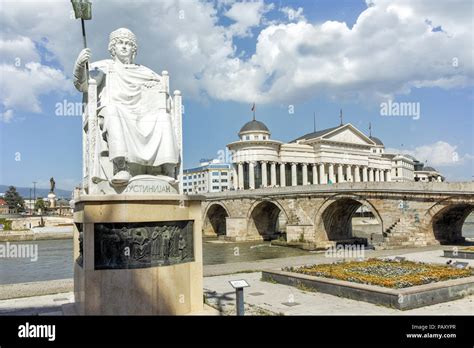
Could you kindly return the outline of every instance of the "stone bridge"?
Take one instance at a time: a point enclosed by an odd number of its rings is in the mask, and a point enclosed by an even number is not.
[[[208,236],[224,235],[227,239],[237,241],[266,240],[286,235],[286,241],[305,241],[314,243],[318,246],[326,247],[345,240],[353,240],[353,217],[359,207],[364,206],[371,219],[366,219],[371,230],[370,239],[385,247],[399,247],[422,246],[436,244],[455,244],[463,242],[462,227],[466,218],[474,209],[474,182],[449,183],[433,182],[426,183],[416,182],[364,182],[362,183],[342,183],[330,185],[315,185],[231,191],[206,194],[202,203],[203,225],[203,235]]]

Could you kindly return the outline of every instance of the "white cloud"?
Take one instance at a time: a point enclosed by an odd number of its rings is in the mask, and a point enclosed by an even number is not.
[[[2,83],[0,89],[0,97],[3,108],[8,109],[18,109],[33,112],[41,112],[41,107],[39,97],[52,92],[67,92],[72,90],[71,83],[60,70],[49,67],[36,62],[29,62],[23,67],[17,67],[13,65],[5,64],[0,64],[0,74],[2,77]]]
[[[4,112],[0,113],[0,122],[9,123],[13,117],[13,110],[9,109]]]
[[[2,53],[0,60],[0,74],[2,78],[0,89],[0,105],[7,110],[2,113],[1,120],[6,123],[11,121],[14,114],[14,110],[23,110],[33,112],[41,112],[41,108],[40,97],[51,92],[62,92],[71,91],[70,84],[63,72],[60,70],[41,64],[41,57],[33,40],[28,37],[19,35],[15,36],[9,33],[10,38],[4,38],[0,39],[0,49]]]
[[[427,163],[428,166],[439,166],[443,167],[456,166],[462,166],[468,161],[474,158],[473,154],[468,154],[460,155],[457,151],[457,145],[452,145],[444,141],[438,141],[438,142],[431,144],[419,146],[411,150],[402,150],[390,148],[385,149],[387,153],[402,153],[410,155],[414,157],[423,163]]]
[[[265,13],[273,9],[274,5],[270,4],[266,5],[263,0],[252,1],[246,1],[233,3],[230,9],[224,15],[236,22],[229,27],[231,34],[240,37],[252,36],[251,29],[259,25]]]
[[[348,97],[363,100],[374,98],[391,98],[397,94],[408,93],[413,87],[428,87],[455,88],[471,85],[474,78],[474,69],[472,61],[472,32],[471,5],[469,1],[445,2],[438,1],[380,0],[368,1],[370,6],[360,14],[354,26],[349,27],[343,22],[332,21],[316,24],[308,23],[299,9],[295,10],[297,17],[287,23],[268,23],[264,17],[273,4],[265,4],[263,0],[240,2],[229,1],[207,2],[169,0],[157,2],[142,1],[138,2],[102,1],[93,3],[93,20],[86,22],[88,41],[93,53],[93,60],[108,58],[107,45],[109,32],[119,27],[128,27],[136,33],[139,43],[137,62],[157,71],[166,70],[170,72],[172,88],[183,90],[184,98],[200,99],[209,96],[217,99],[243,102],[276,103],[312,98],[316,95],[324,95],[330,98]],[[70,18],[71,6],[68,1],[42,2],[41,6],[32,6],[28,1],[4,3],[0,15],[4,33],[15,33],[18,53],[22,47],[23,55],[36,62],[38,50],[33,51],[31,42],[38,44],[62,66],[65,75],[70,76],[73,63],[82,46],[80,22]],[[235,48],[233,38],[247,36],[258,29],[255,54],[248,58]],[[219,13],[235,21],[226,27],[219,23]],[[37,107],[40,93],[30,98]],[[442,31],[431,31],[440,26]]]
[[[40,57],[35,47],[34,42],[30,38],[23,36],[19,36],[14,38],[8,39],[0,38],[0,49],[2,52],[1,60],[0,61],[1,63],[19,66],[28,62],[33,62],[31,61],[40,62]]]

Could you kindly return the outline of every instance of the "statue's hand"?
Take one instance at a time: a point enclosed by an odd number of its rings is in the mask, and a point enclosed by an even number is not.
[[[76,61],[79,65],[83,66],[90,60],[91,56],[91,51],[89,48],[85,48],[80,52]]]

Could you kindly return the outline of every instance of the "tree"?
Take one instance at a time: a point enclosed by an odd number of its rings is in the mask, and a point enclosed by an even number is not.
[[[44,212],[46,207],[45,204],[45,203],[42,197],[38,197],[37,201],[35,203],[35,211],[38,211],[40,208],[42,212]]]
[[[3,197],[7,204],[10,210],[11,209],[16,209],[20,212],[24,211],[24,200],[16,190],[15,186],[10,186],[7,191]]]

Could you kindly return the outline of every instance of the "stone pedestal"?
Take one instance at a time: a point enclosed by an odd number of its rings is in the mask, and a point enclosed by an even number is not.
[[[75,203],[74,219],[75,223],[74,242],[74,288],[76,311],[82,315],[179,315],[199,312],[203,310],[203,289],[201,198],[197,196],[171,195],[89,195],[80,197]]]
[[[50,192],[47,197],[49,201],[50,205],[50,208],[55,208],[56,206],[56,195],[52,192]]]

